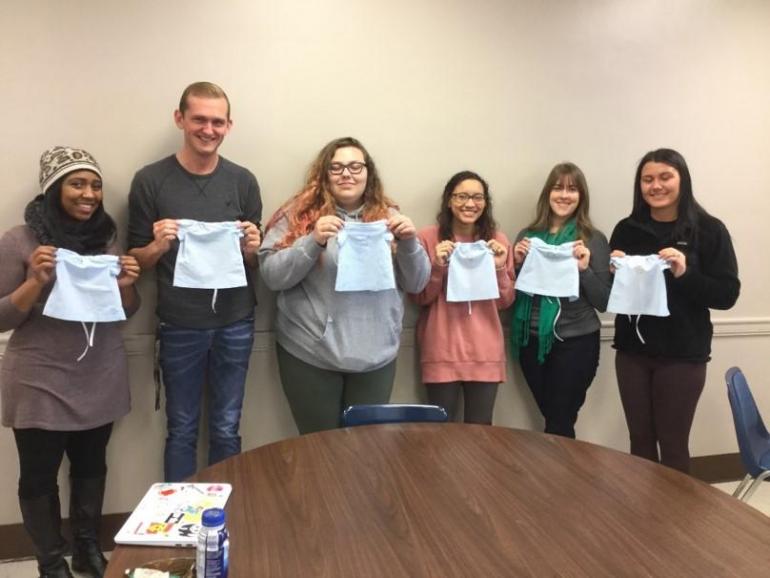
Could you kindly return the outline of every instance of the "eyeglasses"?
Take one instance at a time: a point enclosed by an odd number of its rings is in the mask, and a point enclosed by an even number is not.
[[[342,175],[346,168],[351,175],[360,174],[367,165],[363,162],[355,161],[347,164],[339,163],[332,163],[329,165],[328,172],[333,175]]]
[[[484,203],[486,199],[485,195],[481,193],[477,193],[472,195],[467,193],[452,193],[452,198],[455,203],[460,204],[464,204],[471,200],[476,204]]]

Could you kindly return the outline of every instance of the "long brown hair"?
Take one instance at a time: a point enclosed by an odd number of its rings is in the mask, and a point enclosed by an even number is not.
[[[396,206],[394,202],[385,196],[380,178],[374,161],[365,148],[359,141],[351,137],[343,137],[332,141],[323,147],[309,168],[303,188],[279,208],[270,220],[267,226],[268,230],[285,215],[289,222],[289,228],[285,236],[276,245],[277,249],[290,246],[299,238],[310,233],[321,216],[334,215],[336,211],[336,204],[331,192],[328,176],[328,170],[335,153],[339,148],[354,147],[362,152],[367,172],[367,181],[363,196],[363,205],[362,220],[366,222],[387,218],[389,209]]]
[[[535,218],[526,228],[531,230],[546,231],[551,228],[552,213],[550,205],[550,195],[553,188],[559,180],[568,177],[577,187],[579,194],[579,201],[574,216],[576,221],[577,237],[585,242],[592,237],[594,229],[589,216],[589,192],[585,176],[578,166],[570,162],[562,162],[553,167],[546,180],[538,199]]]
[[[495,237],[497,225],[492,215],[492,203],[488,184],[481,176],[474,172],[466,170],[459,172],[452,176],[446,184],[442,195],[440,211],[437,216],[437,220],[439,227],[439,240],[449,240],[453,239],[452,223],[454,217],[450,207],[452,200],[452,194],[457,186],[465,180],[475,180],[482,185],[485,201],[484,209],[475,223],[474,231],[478,239],[487,241]]]

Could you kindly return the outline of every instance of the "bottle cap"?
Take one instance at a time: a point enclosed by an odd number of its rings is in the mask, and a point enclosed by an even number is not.
[[[211,508],[204,510],[202,517],[202,525],[205,527],[214,527],[222,525],[225,523],[225,511],[221,508]]]

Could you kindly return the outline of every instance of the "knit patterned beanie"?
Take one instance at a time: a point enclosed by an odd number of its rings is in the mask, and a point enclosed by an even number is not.
[[[80,170],[88,170],[94,172],[101,178],[102,176],[100,167],[92,155],[82,149],[60,146],[56,146],[44,152],[40,159],[40,173],[39,178],[41,189],[43,193],[59,178],[69,173]]]

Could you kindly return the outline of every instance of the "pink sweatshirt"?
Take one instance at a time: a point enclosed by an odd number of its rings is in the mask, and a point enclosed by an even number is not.
[[[410,299],[421,307],[417,330],[417,339],[420,346],[421,356],[422,379],[424,383],[442,383],[458,381],[505,382],[506,362],[503,333],[498,311],[509,307],[514,299],[514,275],[513,252],[510,242],[504,234],[498,232],[494,238],[508,248],[507,260],[503,268],[497,270],[497,280],[500,296],[497,300],[473,301],[469,309],[469,303],[449,303],[446,299],[447,274],[448,266],[435,265],[435,248],[439,242],[437,225],[433,225],[419,231],[418,237],[429,256],[432,266],[429,282],[420,294],[410,294]],[[459,242],[471,242],[475,239],[455,238]]]

